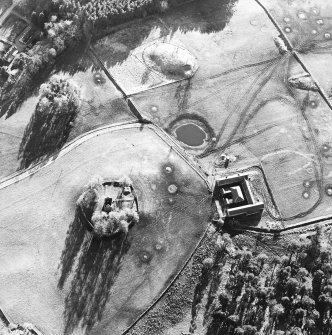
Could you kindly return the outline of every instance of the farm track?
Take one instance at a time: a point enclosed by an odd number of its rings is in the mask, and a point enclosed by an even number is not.
[[[174,139],[158,126],[151,123],[143,124],[139,122],[128,122],[123,124],[110,125],[99,128],[83,135],[66,145],[59,153],[47,160],[41,163],[36,165],[25,171],[0,181],[0,190],[23,179],[27,178],[41,169],[51,164],[55,159],[60,157],[69,153],[83,143],[94,137],[116,130],[121,132],[121,129],[135,128],[145,126],[151,129],[177,152],[204,180],[211,191],[211,182],[208,181],[207,175],[197,164]],[[277,235],[301,228],[311,229],[313,227],[318,223],[322,222],[326,225],[332,224],[332,216],[320,218],[289,227],[278,230],[271,230],[262,228],[248,227],[239,227],[235,230],[239,233],[254,233],[273,235]],[[123,335],[128,334],[131,329],[160,301],[173,285],[179,277],[194,255],[197,250],[200,246],[210,227],[209,225],[196,245],[193,251],[171,282],[154,302],[121,334]]]
[[[317,224],[321,223],[327,226],[332,225],[332,216],[325,216],[303,222],[298,224],[283,228],[277,229],[269,229],[250,227],[238,227],[237,232],[266,234],[278,236],[292,232],[296,234],[298,229],[309,231],[313,229]],[[301,58],[299,54],[293,47],[291,43],[277,22],[268,10],[262,4],[259,0],[255,0],[262,8],[281,35],[284,39],[291,53],[298,62],[306,72],[310,74],[313,80],[317,86],[320,94],[331,110],[332,110],[332,106],[330,102],[326,93],[317,80],[312,74],[304,62]],[[142,318],[158,303],[171,287],[175,281],[174,279],[170,284],[163,293],[158,300],[149,307],[127,330],[122,333],[122,335],[126,335],[139,321]],[[189,259],[183,266],[178,275],[175,279],[180,275],[189,262]],[[199,246],[202,240],[196,245],[195,251]],[[195,254],[193,252],[192,256]]]
[[[23,171],[0,180],[0,190],[20,181],[34,174],[41,169],[51,164],[56,159],[68,154],[83,143],[91,139],[100,135],[114,131],[118,131],[123,129],[147,127],[149,128],[175,151],[205,182],[211,191],[211,184],[207,177],[207,173],[203,171],[201,167],[197,165],[194,159],[189,155],[186,152],[174,139],[158,126],[151,123],[144,123],[132,121],[104,126],[93,130],[82,135],[65,145],[61,150],[49,158]]]
[[[12,5],[5,10],[0,17],[0,26],[2,26],[2,25],[7,18],[12,12],[15,7],[16,7],[16,3],[14,2],[13,1]]]
[[[92,49],[90,51],[100,64],[107,77],[108,77],[117,89],[121,92],[129,107],[137,119],[137,122],[129,122],[101,127],[82,135],[66,145],[62,150],[47,160],[32,167],[24,171],[10,176],[0,181],[0,190],[10,185],[28,177],[45,167],[49,165],[57,158],[69,153],[82,143],[94,137],[113,130],[117,130],[126,129],[132,127],[139,127],[146,126],[150,128],[172,148],[201,176],[208,186],[212,191],[212,183],[208,175],[197,163],[179,144],[176,140],[169,135],[160,127],[149,120],[146,120],[136,107],[130,98],[112,76]],[[239,233],[244,232],[274,235],[286,234],[296,232],[299,228],[307,230],[313,229],[317,224],[332,225],[332,216],[325,216],[280,229],[272,229],[251,227],[247,226],[243,227],[239,227],[235,229]],[[296,50],[294,50],[291,43],[271,14],[259,0],[255,0],[262,8],[272,22],[280,33],[292,54],[299,63],[312,77],[317,86],[322,97],[332,111],[332,106],[324,89],[320,86],[318,81],[314,78]],[[154,302],[121,334],[123,335],[128,334],[131,329],[159,302],[174,284],[190,261],[206,236],[210,226],[208,227],[195,247],[193,251],[171,282]],[[1,313],[0,309],[0,318],[3,319]],[[134,95],[141,92],[137,92],[132,95]]]
[[[289,50],[294,57],[303,68],[311,77],[318,88],[318,90],[324,100],[331,110],[332,110],[332,105],[329,99],[327,94],[318,81],[309,69],[308,67],[303,60],[300,55],[293,46],[291,42],[277,21],[269,10],[264,6],[260,0],[254,0],[263,10],[265,12],[272,23],[275,26],[286,45]]]

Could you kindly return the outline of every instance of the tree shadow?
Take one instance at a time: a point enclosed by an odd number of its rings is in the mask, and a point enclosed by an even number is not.
[[[78,112],[77,107],[74,107],[73,103],[70,103],[67,111],[55,110],[46,113],[41,109],[39,103],[37,106],[28,124],[25,129],[19,149],[18,155],[18,159],[21,159],[20,165],[20,169],[24,169],[30,166],[31,164],[36,163],[50,156],[61,149],[66,142],[72,129],[72,125]]]
[[[64,322],[65,320],[65,334],[71,334],[76,327],[86,328],[88,332],[97,321],[101,320],[105,306],[109,298],[110,290],[121,268],[122,257],[127,253],[130,247],[130,243],[129,239],[123,237],[115,240],[94,238],[92,234],[88,233],[84,224],[81,220],[78,211],[76,211],[75,218],[69,228],[66,239],[60,262],[60,277],[58,283],[58,288],[63,289],[65,283],[70,277],[69,288],[65,301]]]
[[[132,53],[134,49],[145,43],[152,31],[159,30],[161,39],[164,37],[170,36],[179,30],[183,32],[192,31],[199,31],[206,34],[223,30],[226,26],[234,12],[233,7],[239,0],[194,0],[193,2],[179,6],[169,10],[164,14],[160,14],[136,21],[128,21],[126,29],[124,26],[112,27],[113,32],[108,31],[102,35],[95,35],[92,39],[92,43],[108,35],[111,39],[105,44],[105,48],[98,48],[97,55],[105,66],[111,67],[118,64],[122,64]],[[62,54],[58,56],[55,64],[46,67],[38,72],[34,77],[29,79],[29,85],[26,84],[27,80],[15,84],[21,89],[12,87],[2,100],[0,108],[0,116],[6,115],[6,119],[18,111],[20,106],[35,92],[43,81],[47,79],[51,75],[59,72],[63,72],[73,75],[78,72],[84,72],[89,69],[93,71],[102,71],[102,66],[89,51],[91,41],[87,40],[75,45],[69,48]],[[5,114],[9,109],[10,113]],[[22,85],[26,88],[22,90]]]
[[[159,31],[159,40],[171,36],[178,31],[184,33],[192,31],[198,31],[204,34],[209,34],[215,32],[222,31],[226,26],[230,20],[234,12],[234,7],[238,0],[195,0],[189,3],[174,7],[163,14],[154,15],[147,18],[135,21],[123,29],[116,31],[112,34],[108,33],[100,34],[96,40],[101,42],[95,51],[96,55],[100,58],[106,67],[112,67],[123,63],[132,54],[133,50],[147,42],[152,31]],[[105,36],[107,39],[106,43],[102,43]]]
[[[161,39],[173,34],[178,30],[182,32],[197,31],[206,34],[221,31],[226,27],[232,16],[234,11],[234,7],[238,0],[195,0],[189,3],[178,6],[171,9],[164,14],[153,15],[149,17],[126,22],[122,25],[111,27],[112,30],[105,30],[101,29],[101,33],[97,33],[92,37],[91,41],[85,41],[80,44],[67,49],[63,54],[58,57],[53,69],[53,74],[62,71],[72,75],[78,72],[84,72],[89,69],[93,71],[103,71],[102,65],[99,63],[99,59],[106,67],[112,67],[116,65],[120,65],[128,59],[136,48],[145,43],[152,31],[159,30]],[[108,37],[110,37],[106,44],[98,47],[98,50],[94,50],[98,60],[90,51],[90,44],[94,44]],[[122,46],[119,48],[115,46]]]
[[[0,95],[0,118],[8,119],[18,111],[26,100],[33,96],[37,96],[39,91],[40,86],[50,77],[52,70],[50,67],[46,67],[41,70],[34,76],[31,79],[31,76],[26,74],[26,73],[21,75],[26,78],[21,81],[21,77],[16,78],[12,83],[8,85],[6,91],[2,91]],[[3,89],[3,84],[0,88]]]
[[[65,72],[72,76],[79,72],[85,72],[89,69],[92,69],[92,71],[103,71],[99,63],[98,63],[90,52],[90,42],[86,41],[82,41],[82,42],[66,49],[57,59],[52,71],[52,73]]]
[[[86,229],[83,223],[80,218],[80,214],[77,208],[76,210],[75,215],[73,222],[70,225],[67,234],[65,242],[65,246],[61,256],[60,263],[60,278],[58,282],[58,288],[62,289],[67,278],[73,268],[74,262],[82,246],[84,239],[86,235]]]
[[[183,32],[194,31],[198,31],[205,34],[221,31],[224,29],[229,22],[234,12],[234,7],[238,0],[207,0],[203,1],[199,0],[195,0],[190,3],[182,6],[179,8],[185,8],[186,19],[183,20],[181,11],[175,8],[170,11],[172,18],[170,22],[167,22],[172,31],[180,30]],[[181,21],[179,22],[173,19],[173,15]]]

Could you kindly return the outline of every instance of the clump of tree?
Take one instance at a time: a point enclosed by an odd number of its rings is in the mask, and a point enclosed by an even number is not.
[[[102,178],[95,178],[86,188],[78,200],[77,203],[78,208],[83,219],[87,225],[88,229],[92,230],[98,237],[111,237],[119,235],[127,235],[129,228],[138,223],[139,217],[136,206],[131,208],[115,205],[112,210],[106,212],[102,210],[105,198],[105,191]],[[118,181],[124,186],[131,186],[132,182],[127,176]]]
[[[137,212],[133,209],[129,208],[125,208],[125,209],[108,213],[100,211],[96,211],[92,216],[91,221],[94,226],[94,231],[99,237],[106,236],[110,236],[116,233],[122,233],[127,234],[129,230],[129,226],[138,223],[139,216]]]
[[[88,45],[92,35],[97,31],[134,18],[145,16],[148,12],[165,11],[168,7],[168,0],[61,0],[23,0],[18,2],[17,10],[30,19],[35,28],[40,31],[39,38],[35,40],[34,45],[24,53],[20,53],[15,56],[14,63],[19,63],[20,67],[14,68],[12,64],[0,64],[0,117],[11,117],[21,105],[33,92],[38,86],[40,81],[50,72],[58,56],[69,50],[73,50],[79,46],[84,48]]]
[[[197,315],[197,303],[200,308],[204,307],[204,322],[207,328],[206,335],[236,334],[307,335],[315,334],[328,335],[332,332],[332,252],[329,235],[317,227],[316,234],[310,238],[301,238],[288,242],[284,255],[267,255],[262,252],[245,248],[236,248],[230,253],[230,247],[220,247],[212,262],[212,267],[207,269],[203,267],[201,279],[196,288],[193,304],[193,318],[190,325],[190,332],[194,334]],[[232,245],[232,240],[227,235],[221,239],[226,240],[228,245]],[[206,297],[206,305],[202,306],[204,293]],[[222,277],[226,278],[225,282],[221,282]],[[226,263],[229,267],[226,271]]]
[[[71,129],[79,108],[79,92],[72,84],[58,76],[53,76],[49,81],[40,87],[40,98],[35,110],[26,129],[20,146],[19,157],[21,160],[21,167],[25,168],[34,163],[52,154],[61,148],[67,140]]]
[[[26,323],[25,323],[22,325],[10,323],[8,325],[2,324],[0,324],[0,335],[31,335],[35,334],[34,327],[32,324]]]
[[[7,118],[14,114],[25,99],[30,96],[39,83],[47,73],[49,73],[55,63],[57,57],[70,47],[75,47],[87,38],[88,34],[85,34],[84,23],[80,17],[69,19],[67,14],[60,11],[59,1],[53,0],[27,0],[19,3],[21,11],[27,16],[31,15],[31,19],[37,29],[41,31],[39,39],[31,48],[23,53],[18,53],[11,64],[3,64],[1,68],[0,79],[1,83],[0,90],[0,117],[5,116]]]
[[[68,13],[72,13],[72,15],[82,15],[90,22],[99,24],[102,23],[109,25],[113,25],[125,20],[131,19],[136,17],[145,16],[148,12],[164,11],[168,9],[168,0],[89,0],[63,0],[62,9]]]

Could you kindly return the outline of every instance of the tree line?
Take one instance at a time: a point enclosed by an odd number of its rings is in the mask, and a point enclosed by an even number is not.
[[[189,331],[194,334],[197,327],[197,317],[200,310],[204,315],[204,324],[206,328],[206,335],[238,334],[249,335],[267,334],[276,335],[310,335],[315,334],[330,335],[332,331],[332,250],[326,233],[321,228],[317,228],[315,233],[310,239],[306,237],[294,239],[288,242],[283,255],[270,255],[247,248],[234,249],[230,254],[230,246],[234,247],[232,239],[228,234],[224,234],[217,242],[217,251],[214,257],[204,261],[201,276],[194,293],[192,309],[192,318]]]

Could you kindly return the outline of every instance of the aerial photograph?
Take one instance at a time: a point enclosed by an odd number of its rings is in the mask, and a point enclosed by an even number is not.
[[[0,335],[332,335],[332,0],[0,0]]]

